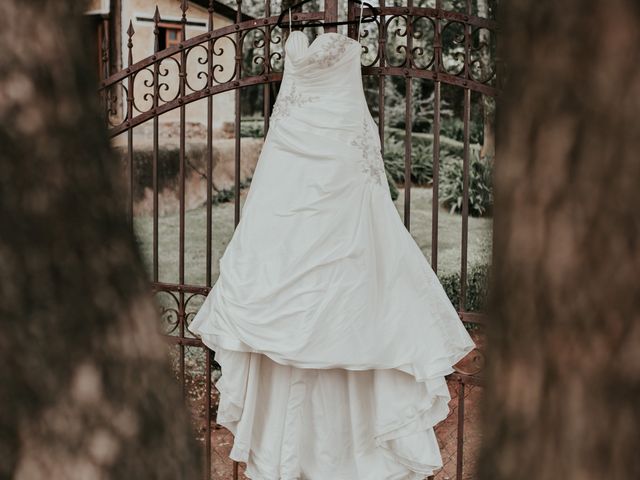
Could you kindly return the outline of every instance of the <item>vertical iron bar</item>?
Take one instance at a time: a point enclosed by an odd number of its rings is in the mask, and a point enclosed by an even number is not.
[[[106,42],[106,50],[105,69],[106,79],[110,75],[111,65],[111,58],[110,41],[111,35],[110,37],[110,32],[111,24],[108,16],[103,20],[104,30],[105,30],[104,34]]]
[[[128,198],[129,202],[128,209],[128,215],[129,225],[132,231],[134,227],[133,224],[133,198],[134,186],[133,147],[133,127],[129,127],[127,134],[127,141],[128,163],[128,175],[129,179],[128,186]],[[131,81],[131,89],[133,87]]]
[[[235,152],[234,187],[235,185],[234,198],[235,202],[234,209],[234,229],[240,221],[240,172],[241,140],[241,103],[239,82],[242,77],[242,35],[238,30],[235,35],[235,78],[236,82],[235,97],[235,115],[234,122],[235,144]],[[242,0],[236,0],[237,7],[236,12],[236,23],[242,22]],[[239,462],[233,461],[233,480],[238,480],[239,476]]]
[[[158,61],[154,59],[153,70],[154,77],[153,82],[154,87],[153,98],[154,117],[153,118],[153,146],[152,169],[153,207],[153,226],[152,239],[153,243],[152,250],[152,270],[153,268],[152,278],[154,282],[158,282],[159,278],[159,237],[159,230],[158,226],[159,222],[158,181],[158,159],[159,146],[158,142],[159,132],[159,120],[157,110],[159,103],[159,66]],[[154,16],[154,52],[156,55],[159,50],[159,23],[161,19],[157,5]]]
[[[356,8],[355,3],[347,3],[347,20],[350,21],[356,19]],[[347,27],[347,35],[352,38],[356,39],[358,26],[354,24],[349,24]],[[358,14],[359,16],[359,9]]]
[[[438,251],[439,199],[440,145],[441,83],[439,75],[441,68],[441,57],[442,49],[441,36],[442,0],[436,0],[436,7],[437,11],[435,19],[434,58],[434,109],[433,142],[432,207],[432,253],[431,265],[433,270],[437,273],[438,263]]]
[[[207,63],[208,67],[207,84],[208,82],[207,113],[207,179],[206,186],[207,190],[206,197],[206,276],[205,282],[207,287],[211,287],[212,283],[212,188],[213,152],[212,144],[213,138],[213,97],[210,93],[213,86],[213,55],[214,43],[210,36],[208,44],[208,59]],[[214,22],[214,1],[210,0],[208,11],[208,25],[209,33],[213,32]]]
[[[179,282],[180,286],[179,295],[179,312],[180,336],[185,337],[185,295],[182,287],[185,282],[185,267],[184,263],[185,255],[185,187],[186,163],[185,152],[186,144],[185,140],[186,136],[186,130],[185,126],[186,122],[186,108],[182,100],[185,96],[186,84],[186,52],[182,43],[186,40],[186,11],[188,7],[188,0],[182,0],[181,5],[182,16],[181,21],[180,58],[180,67],[179,96],[180,102],[179,165]],[[180,350],[180,379],[183,396],[186,396],[185,375],[185,345],[181,342],[179,346]]]
[[[324,21],[328,23],[331,22],[336,22],[338,19],[338,0],[325,0],[324,5],[325,10]],[[337,26],[329,26],[324,28],[324,32],[337,32]]]
[[[462,227],[461,250],[460,300],[459,307],[462,312],[466,309],[467,283],[468,230],[469,200],[469,165],[470,161],[469,157],[470,153],[469,145],[470,101],[470,89],[465,87],[464,94],[464,118],[463,139],[464,143],[463,154],[463,182]]]
[[[212,191],[213,156],[212,142],[213,138],[213,97],[209,90],[207,100],[207,177],[206,186],[207,190],[206,199],[207,204],[206,213],[206,286],[210,287],[212,283]],[[205,426],[205,466],[204,470],[205,480],[211,480],[212,474],[212,455],[212,410],[211,399],[212,393],[211,350],[203,344],[206,354],[206,368],[205,373],[206,383],[205,392],[206,398],[205,407],[206,411]],[[210,36],[208,44],[207,60],[208,71],[207,82],[210,90],[213,86],[213,41]],[[214,0],[210,0],[208,10],[208,28],[210,34],[214,28]]]
[[[205,404],[206,414],[205,423],[206,421],[205,430],[205,462],[204,475],[205,480],[210,480],[212,472],[211,465],[211,437],[212,431],[211,427],[212,419],[212,404],[211,400],[212,388],[211,367],[212,365],[211,350],[205,346],[206,362],[205,369],[206,367],[206,376],[205,374],[206,382],[205,391],[206,399]]]
[[[235,140],[235,158],[234,181],[234,226],[237,226],[240,220],[240,178],[241,172],[240,168],[241,156],[241,106],[240,87],[235,88],[235,120],[234,124]],[[242,36],[240,32],[236,32],[235,38],[236,42],[236,54],[235,58],[236,64],[236,83],[239,82],[242,76]],[[236,0],[237,6],[237,17],[236,22],[239,23],[242,21],[242,0]]]
[[[411,106],[412,86],[411,77],[406,69],[405,90],[405,141],[404,164],[404,223],[406,228],[410,231],[410,214],[411,188],[411,162],[412,140],[412,117]]]
[[[463,463],[464,431],[464,418],[465,396],[465,385],[462,379],[460,381],[458,391],[458,408],[457,431],[457,441],[456,464],[456,478],[460,480],[463,478]]]
[[[379,18],[379,36],[378,40],[379,56],[379,66],[380,70],[378,78],[378,124],[381,147],[381,153],[384,157],[385,143],[384,135],[385,119],[385,77],[381,70],[385,67],[386,57],[386,23],[385,16],[381,15]],[[380,7],[385,8],[385,0],[379,0]]]
[[[464,23],[464,36],[465,62],[464,71],[465,79],[463,83],[464,87],[463,140],[464,144],[463,151],[463,189],[462,212],[461,264],[460,285],[460,295],[459,308],[462,312],[466,309],[467,279],[468,222],[469,184],[469,157],[470,151],[469,146],[470,124],[470,96],[471,92],[467,84],[469,77],[470,33],[470,24]],[[470,14],[471,10],[471,1],[467,0],[467,13]]]
[[[270,54],[271,31],[269,25],[266,25],[264,30],[265,42],[264,52],[265,64],[263,92],[263,136],[265,139],[269,128],[269,119],[271,112],[271,92],[269,78],[269,74],[271,73]],[[265,18],[271,17],[271,9],[270,0],[265,0]]]
[[[134,83],[134,74],[129,74],[128,79],[127,104],[127,142],[128,164],[128,174],[129,178],[128,187],[128,218],[131,230],[133,231],[133,205],[134,183],[133,150],[133,129],[132,125],[133,117]],[[133,46],[132,38],[135,32],[131,20],[127,31],[128,37],[128,64],[129,70],[133,62],[132,50]]]
[[[408,5],[406,19],[406,28],[407,42],[405,68],[405,145],[405,156],[404,161],[405,165],[404,176],[404,223],[407,230],[410,230],[411,190],[411,165],[412,143],[412,78],[410,74],[412,66],[413,31],[410,10],[413,6],[413,0],[408,0]]]
[[[109,32],[110,24],[108,15],[103,15],[99,30],[100,54],[101,68],[99,72],[99,79],[101,82],[101,86],[105,87],[105,80],[110,76],[110,39]],[[108,124],[109,118],[109,89],[105,88],[101,91],[101,98],[103,102],[103,110],[105,122]]]

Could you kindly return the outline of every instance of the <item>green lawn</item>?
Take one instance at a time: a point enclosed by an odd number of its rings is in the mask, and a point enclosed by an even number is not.
[[[447,209],[440,207],[438,217],[438,263],[437,268],[439,276],[461,271],[462,216],[457,214],[450,214]],[[431,262],[432,238],[432,188],[411,188],[411,199],[410,230],[413,237],[427,259]],[[492,225],[492,218],[482,218],[468,217],[468,267],[478,264],[490,263]],[[404,189],[400,189],[398,199],[394,202],[402,218],[404,207]]]
[[[186,212],[185,221],[185,283],[203,286],[205,282],[206,234],[206,208],[202,207]],[[439,213],[438,236],[438,275],[460,271],[460,260],[462,225],[462,217],[441,208]],[[178,283],[179,218],[176,214],[159,217],[159,281],[174,283]],[[431,261],[431,221],[432,197],[430,188],[414,188],[411,192],[411,233],[428,260]],[[218,273],[218,262],[232,235],[234,225],[233,218],[234,206],[232,202],[213,206],[213,241],[212,270],[214,283]],[[470,267],[475,264],[489,262],[491,229],[492,225],[491,219],[483,218],[469,218],[468,258]],[[143,256],[150,269],[152,257],[152,216],[137,216],[135,222],[135,229]],[[401,216],[404,208],[404,191],[400,189],[400,195],[395,203]],[[244,189],[242,197],[242,203],[246,194]]]

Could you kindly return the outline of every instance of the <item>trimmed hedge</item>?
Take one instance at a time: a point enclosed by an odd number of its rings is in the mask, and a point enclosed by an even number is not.
[[[488,292],[490,272],[490,266],[486,264],[478,264],[470,268],[467,273],[466,296],[466,311],[479,312],[486,310],[486,303],[488,296]],[[443,275],[437,275],[451,301],[457,309],[459,305],[460,289],[460,273],[456,272]]]
[[[411,180],[413,184],[422,186],[430,184],[433,179],[433,153],[431,145],[420,143],[412,147],[411,166]],[[390,176],[395,182],[400,184],[404,183],[405,178],[404,163],[404,144],[399,142],[388,144],[384,154],[385,167]]]
[[[226,188],[215,192],[215,193],[212,197],[212,204],[216,205],[229,202],[233,200],[235,196],[235,184],[229,188]],[[244,181],[240,181],[240,190],[242,190],[249,187],[251,183],[251,177],[249,177]]]
[[[247,120],[242,120],[240,126],[240,137],[259,138],[264,138],[264,119],[249,119]]]
[[[474,151],[470,158],[469,169],[469,195],[468,204],[469,214],[473,216],[482,216],[491,215],[493,204],[493,188],[492,184],[493,168],[493,158],[479,159],[478,153]],[[451,158],[443,163],[441,182],[441,203],[453,213],[461,213],[463,206],[463,160],[459,158]]]

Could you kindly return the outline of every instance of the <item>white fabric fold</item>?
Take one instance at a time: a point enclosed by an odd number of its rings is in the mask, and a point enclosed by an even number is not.
[[[303,33],[291,32],[286,47],[285,74],[268,133],[238,225],[220,263],[220,276],[188,329],[214,350],[223,373],[216,386],[221,392],[217,420],[235,435],[231,458],[247,463],[246,475],[253,480],[395,480],[422,479],[443,465],[433,427],[447,416],[450,397],[445,377],[474,346],[433,270],[404,225],[392,201],[382,166],[377,128],[367,108],[362,86],[358,42],[338,34],[322,34],[310,46]]]

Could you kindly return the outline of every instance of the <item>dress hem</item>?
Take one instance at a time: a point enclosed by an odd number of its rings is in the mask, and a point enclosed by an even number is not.
[[[264,349],[253,347],[237,339],[223,335],[207,333],[197,329],[193,330],[187,326],[189,331],[200,337],[201,341],[214,352],[219,348],[231,351],[264,354],[276,363],[297,368],[318,369],[332,369],[337,368],[346,370],[357,371],[389,369],[396,369],[413,376],[417,382],[424,382],[446,376],[454,372],[453,366],[475,349],[475,344],[468,344],[445,356],[430,360],[429,369],[420,369],[419,373],[416,368],[420,364],[413,362],[404,362],[397,364],[348,364],[321,362],[303,362],[283,356],[277,353]]]
[[[389,459],[407,469],[407,475],[401,479],[412,480],[432,475],[442,467],[437,440],[433,428],[448,416],[450,395],[446,382],[446,376],[454,372],[453,366],[475,348],[475,344],[463,342],[452,348],[445,354],[438,357],[417,362],[403,360],[397,364],[344,364],[324,362],[302,362],[281,354],[252,346],[234,337],[206,332],[199,329],[197,324],[192,323],[187,329],[198,336],[206,346],[215,351],[224,350],[230,352],[262,354],[278,364],[303,369],[341,369],[355,371],[378,370],[398,370],[412,376],[416,383],[424,383],[428,395],[424,400],[383,428],[373,432],[373,442]],[[249,468],[252,447],[236,440],[236,428],[243,414],[244,406],[240,399],[232,397],[232,392],[228,391],[224,382],[218,382],[216,386],[220,392],[220,402],[219,412],[223,414],[216,421],[228,429],[234,436],[234,443],[229,456],[233,460],[246,463]],[[402,446],[403,439],[416,434],[427,435],[423,439],[429,450],[437,453],[438,458],[434,457],[419,460]],[[256,480],[263,479],[263,472],[246,470],[245,475]],[[289,480],[290,477],[279,477],[286,472],[281,472],[274,477],[280,480]],[[291,478],[290,480],[301,480],[305,477]]]

